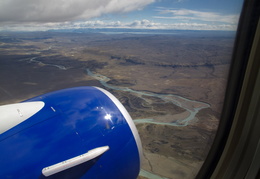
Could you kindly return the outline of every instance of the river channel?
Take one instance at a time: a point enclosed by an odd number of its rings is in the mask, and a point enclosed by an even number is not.
[[[146,119],[135,119],[134,122],[137,123],[149,123],[165,125],[176,126],[186,126],[195,119],[196,114],[202,109],[210,107],[210,105],[206,103],[198,101],[188,99],[178,95],[168,94],[160,94],[151,92],[134,90],[127,87],[122,87],[109,84],[108,83],[111,79],[103,75],[97,73],[93,73],[90,69],[86,69],[86,73],[90,76],[97,80],[105,87],[111,89],[120,91],[129,92],[145,100],[144,96],[153,97],[159,98],[165,102],[171,103],[185,110],[187,114],[180,116],[178,116],[178,120],[177,120],[173,122],[168,122],[157,120],[152,118]],[[53,66],[61,70],[67,70],[66,66],[60,65],[43,63],[43,62],[37,59],[37,57],[33,57],[33,58],[22,59],[21,61],[26,61],[30,63],[37,63],[41,65],[52,66]]]
[[[127,87],[121,87],[108,84],[108,82],[111,79],[103,75],[96,73],[94,73],[88,69],[86,69],[87,74],[92,77],[99,81],[104,86],[110,89],[122,91],[129,92],[136,95],[137,96],[144,99],[143,96],[155,97],[160,99],[164,101],[165,102],[170,102],[177,106],[182,108],[183,109],[188,112],[188,115],[179,119],[174,122],[165,122],[159,121],[155,119],[149,118],[151,119],[135,119],[134,122],[137,123],[149,123],[165,125],[178,126],[186,126],[194,119],[195,119],[196,114],[202,109],[210,107],[210,105],[209,104],[198,101],[191,100],[178,95],[168,94],[161,94],[143,91],[139,91],[131,89]]]

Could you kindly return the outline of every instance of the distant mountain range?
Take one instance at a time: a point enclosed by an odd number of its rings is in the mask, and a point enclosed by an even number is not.
[[[57,29],[47,30],[50,32],[64,32],[83,33],[96,33],[115,34],[122,34],[126,33],[135,34],[145,34],[150,35],[148,34],[154,35],[152,34],[173,35],[182,35],[201,36],[207,36],[226,37],[230,37],[234,38],[236,31],[223,31],[195,30],[166,30],[158,29],[160,30],[150,29],[135,29],[117,28],[81,28],[77,29]]]

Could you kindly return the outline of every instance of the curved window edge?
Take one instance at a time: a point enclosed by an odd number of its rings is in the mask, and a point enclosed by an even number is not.
[[[258,110],[260,106],[259,101],[259,95],[260,91],[257,86],[259,86],[259,62],[260,56],[256,49],[260,49],[259,40],[259,28],[257,29],[260,11],[260,2],[257,0],[246,0],[244,3],[240,19],[234,47],[228,82],[222,114],[218,130],[214,142],[204,163],[196,178],[222,178],[239,177],[243,178],[250,174],[248,167],[253,167],[253,163],[260,163],[253,158],[247,158],[249,147],[239,148],[239,146],[246,145],[251,142],[244,139],[254,138],[254,145],[258,145],[259,137],[257,134],[257,129],[255,126],[259,125],[256,119],[259,118],[259,114]],[[256,157],[259,153],[260,149],[255,146],[254,156]],[[256,169],[251,169],[251,176],[257,173]],[[234,167],[234,161],[239,161],[236,164]],[[243,134],[244,142],[240,136]],[[246,130],[244,126],[250,126]],[[247,161],[246,164],[241,162]],[[245,159],[242,161],[238,159],[240,159]]]

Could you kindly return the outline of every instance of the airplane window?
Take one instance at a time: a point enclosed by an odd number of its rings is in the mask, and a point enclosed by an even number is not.
[[[79,86],[96,86],[107,90],[117,97],[131,115],[137,127],[143,146],[143,159],[139,179],[147,179],[195,178],[198,172],[206,158],[214,139],[220,119],[237,26],[243,1],[239,0],[235,1],[177,0],[137,0],[129,1],[125,0],[117,1],[110,0],[106,1],[102,0],[96,2],[79,0],[65,2],[58,0],[53,2],[36,0],[32,2],[22,3],[8,0],[4,3],[0,2],[0,105],[20,102],[35,96],[61,89]]]

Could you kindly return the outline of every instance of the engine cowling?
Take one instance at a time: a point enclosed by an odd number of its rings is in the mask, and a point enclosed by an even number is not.
[[[141,142],[135,126],[129,114],[120,102],[110,93],[103,89],[95,87],[77,87],[49,93],[30,99],[18,104],[1,106],[0,109],[0,114],[4,116],[0,123],[3,124],[0,130],[0,164],[1,168],[0,173],[0,178],[83,178],[100,179],[105,178],[132,179],[137,177],[140,170],[140,163],[142,152]]]

